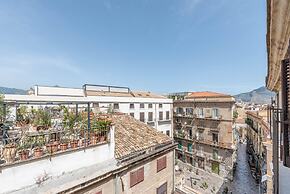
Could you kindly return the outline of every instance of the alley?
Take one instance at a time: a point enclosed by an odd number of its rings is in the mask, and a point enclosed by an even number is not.
[[[247,157],[246,148],[246,144],[239,144],[237,164],[236,172],[234,177],[234,181],[232,183],[232,188],[229,190],[234,194],[258,194],[259,192],[258,186],[255,181],[251,175],[251,172],[248,164]]]

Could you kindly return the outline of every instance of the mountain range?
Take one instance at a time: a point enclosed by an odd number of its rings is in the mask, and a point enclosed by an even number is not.
[[[249,92],[238,94],[233,97],[235,97],[237,102],[239,101],[248,102],[246,103],[264,104],[268,104],[271,102],[271,98],[274,97],[275,97],[275,93],[270,91],[265,87],[260,87],[260,88],[253,90]],[[12,88],[4,87],[0,87],[0,93],[7,94],[19,94],[24,95],[22,94],[27,94],[27,90]]]
[[[24,95],[22,94],[27,94],[27,90],[12,88],[4,87],[0,87],[0,95],[1,93],[4,94],[19,94]]]
[[[237,102],[239,101],[248,102],[246,103],[264,104],[270,104],[271,102],[271,98],[274,97],[275,97],[275,93],[268,90],[267,88],[263,86],[257,89],[253,90],[249,92],[239,94],[234,96],[235,97]]]

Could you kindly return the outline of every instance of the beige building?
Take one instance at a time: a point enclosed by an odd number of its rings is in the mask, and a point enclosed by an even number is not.
[[[269,168],[269,161],[267,166],[267,144],[265,144],[270,137],[270,129],[269,124],[264,116],[265,111],[248,111],[247,114],[246,122],[248,127],[247,128],[247,151],[249,156],[249,160],[248,160],[251,167],[255,168],[255,175],[257,182],[261,182],[262,177],[265,176],[272,176],[272,174],[267,174],[267,173],[266,169]],[[262,184],[262,188],[266,188],[267,184]]]
[[[140,194],[144,193],[149,194],[162,194],[174,192],[174,150],[176,145],[171,138],[140,121],[137,120],[128,115],[115,113],[106,115],[112,122],[107,140],[101,144],[90,145],[53,153],[53,155],[45,154],[39,158],[30,158],[25,161],[18,160],[13,163],[5,164],[0,165],[1,170],[0,175],[0,182],[6,185],[1,186],[0,193],[33,193],[76,193],[99,194]],[[39,182],[33,179],[38,176]],[[12,180],[17,180],[17,182],[11,181]]]
[[[174,101],[174,125],[175,139],[178,144],[178,148],[176,151],[176,156],[178,160],[189,165],[193,168],[193,171],[198,171],[198,174],[208,173],[208,176],[216,177],[216,176],[223,180],[232,178],[232,172],[234,160],[233,156],[235,149],[233,142],[234,141],[233,126],[233,113],[235,100],[232,96],[211,92],[193,92],[185,96],[183,100],[178,100]],[[212,180],[213,184],[217,190],[222,185],[214,185],[219,182]]]
[[[289,122],[290,118],[289,111],[290,104],[289,99],[289,89],[290,83],[289,79],[290,59],[290,43],[289,45],[290,37],[290,0],[267,0],[267,42],[268,64],[268,71],[266,79],[266,85],[269,90],[276,92],[277,96],[276,101],[272,104],[270,116],[271,115],[270,125],[271,129],[271,138],[267,144],[268,145],[269,155],[273,154],[272,165],[270,160],[267,162],[271,164],[270,169],[271,171],[273,168],[273,177],[268,177],[267,181],[271,184],[267,187],[271,187],[273,181],[273,193],[289,193],[290,169],[289,171],[290,163]]]

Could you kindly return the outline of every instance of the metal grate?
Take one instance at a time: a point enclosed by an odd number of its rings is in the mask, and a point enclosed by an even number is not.
[[[289,139],[290,141],[289,135],[290,135],[289,131],[290,111],[290,66],[289,59],[286,59],[282,61],[281,71],[282,69],[281,75],[282,101],[282,108],[283,112],[282,117],[282,132],[283,142],[282,157],[283,163],[285,166],[290,167],[290,163],[289,144]]]

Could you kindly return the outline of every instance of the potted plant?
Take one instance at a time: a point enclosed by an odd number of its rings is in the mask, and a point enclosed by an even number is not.
[[[42,156],[43,154],[43,147],[45,142],[43,137],[41,137],[37,139],[34,144],[34,157],[38,158]]]
[[[61,141],[60,146],[60,150],[63,151],[67,150],[69,141],[69,139],[65,138],[64,137]]]
[[[29,149],[31,148],[31,144],[27,141],[27,142],[25,141],[21,143],[18,148],[18,153],[20,160],[27,160],[29,156],[29,151],[30,153]]]
[[[33,123],[37,128],[38,129],[48,129],[51,125],[51,116],[50,114],[47,110],[39,109],[35,111],[33,111],[34,117]]]
[[[13,163],[15,161],[16,153],[16,145],[14,143],[10,143],[6,145],[5,146],[3,150],[3,156],[6,162],[9,163]]]
[[[107,140],[107,135],[108,127],[110,126],[111,122],[108,120],[99,120],[97,123],[97,133],[99,137],[100,142],[103,142]]]
[[[54,141],[52,144],[52,152],[57,152],[58,150],[59,142],[58,141]]]

